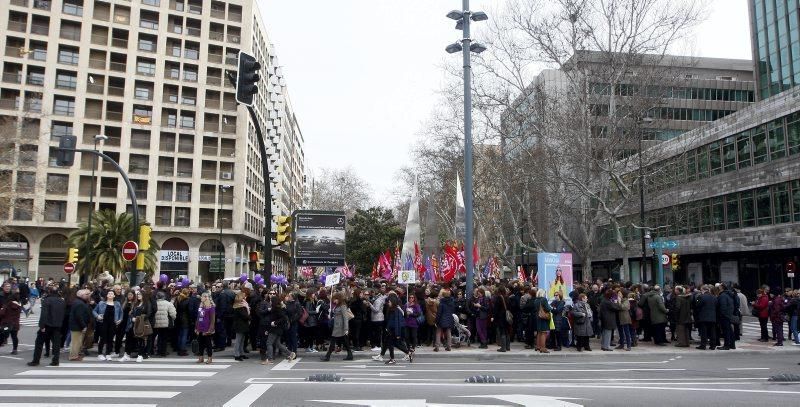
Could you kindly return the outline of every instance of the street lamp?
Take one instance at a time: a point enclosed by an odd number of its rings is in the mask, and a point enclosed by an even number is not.
[[[219,270],[223,270],[222,271],[224,277],[224,269],[225,265],[224,260],[223,228],[223,218],[221,217],[222,207],[224,203],[224,191],[232,186],[226,184],[224,185],[220,185],[220,190],[219,209],[217,217],[218,218],[219,236],[219,258],[218,256],[219,264]]]
[[[649,117],[643,117],[638,122],[639,127],[638,142],[639,187],[640,207],[640,221],[642,229],[641,230],[641,262],[640,273],[641,277],[640,282],[644,282],[646,277],[646,266],[647,262],[646,253],[646,239],[649,239],[649,230],[645,229],[645,216],[644,193],[644,185],[645,179],[643,169],[643,160],[642,162],[643,149],[642,145],[643,133],[641,129],[641,124],[649,124],[653,122],[653,119]]]
[[[97,155],[93,155],[91,178],[90,197],[89,206],[90,204],[87,226],[87,233],[85,242],[84,257],[85,255],[84,268],[84,276],[90,264],[91,251],[90,248],[92,244],[91,241],[91,233],[93,214],[95,211],[94,200],[96,184],[95,173],[97,165]],[[98,143],[101,143],[101,149],[108,137],[102,134],[94,135],[94,150],[98,151]]]
[[[472,296],[474,281],[473,234],[473,161],[471,105],[471,52],[479,53],[486,50],[485,46],[477,42],[473,43],[470,37],[470,21],[485,21],[489,17],[483,12],[472,12],[469,8],[469,0],[462,0],[462,10],[452,10],[446,16],[451,19],[457,21],[456,28],[462,30],[462,41],[448,45],[444,50],[450,54],[461,51],[463,56],[464,82],[464,136],[465,194],[464,198],[465,210],[465,262],[467,274],[466,279],[466,292],[468,300]]]

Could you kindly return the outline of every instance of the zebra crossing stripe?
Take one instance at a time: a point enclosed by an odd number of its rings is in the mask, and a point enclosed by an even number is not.
[[[133,394],[129,391],[121,391],[93,390],[82,391],[70,390],[47,390],[37,389],[33,391],[29,390],[2,390],[3,398],[26,397],[34,397],[38,398],[45,397],[78,398],[131,398]],[[148,391],[144,392],[136,392],[135,398],[145,398],[166,399],[173,398],[181,392],[159,391]]]
[[[41,369],[43,370],[29,370],[15,374],[18,376],[132,376],[145,377],[149,376],[166,377],[173,377],[177,375],[184,377],[209,377],[213,376],[218,372],[200,372],[196,371],[192,372],[160,371],[150,371],[144,370],[140,371],[136,370],[126,371],[96,370],[90,371],[80,370]]]
[[[0,385],[26,386],[31,385],[54,386],[116,386],[139,387],[193,387],[201,382],[198,380],[177,380],[173,381],[165,380],[148,380],[126,379],[94,379],[90,381],[83,379],[71,379],[49,378],[38,379],[30,378],[17,378],[15,379],[0,379]]]

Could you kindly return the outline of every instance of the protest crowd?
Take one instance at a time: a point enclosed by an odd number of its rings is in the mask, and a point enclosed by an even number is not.
[[[544,352],[631,351],[646,341],[658,346],[695,347],[700,350],[733,350],[741,336],[742,316],[757,316],[761,329],[761,340],[782,347],[786,339],[799,343],[797,320],[800,312],[800,291],[762,286],[755,298],[746,298],[737,285],[665,286],[625,283],[611,281],[575,282],[568,293],[561,287],[540,288],[529,282],[491,278],[477,281],[472,296],[465,295],[465,279],[404,285],[382,279],[343,278],[339,283],[328,287],[315,278],[299,281],[251,279],[246,276],[200,284],[182,279],[175,281],[163,274],[158,282],[149,280],[132,288],[106,279],[71,287],[64,282],[40,281],[30,285],[12,280],[4,282],[0,294],[0,343],[11,343],[16,353],[20,315],[30,318],[31,303],[41,292],[41,308],[32,366],[39,365],[42,356],[52,358],[51,365],[58,365],[62,351],[73,361],[81,361],[92,353],[99,360],[124,362],[176,355],[197,358],[197,363],[210,363],[215,354],[230,347],[236,360],[255,358],[264,364],[318,352],[324,362],[335,354],[352,361],[354,352],[373,351],[372,359],[389,364],[397,363],[395,349],[410,363],[420,347],[430,347],[433,352],[447,352],[456,347],[472,346],[483,349],[493,344],[498,352],[509,352],[511,341],[520,343],[517,352]]]

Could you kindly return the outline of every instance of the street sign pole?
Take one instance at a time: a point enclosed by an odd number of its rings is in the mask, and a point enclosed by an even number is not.
[[[658,271],[656,279],[656,283],[663,288],[664,282],[664,277],[663,262],[661,261],[663,254],[664,243],[662,238],[658,237],[657,239],[657,253]]]

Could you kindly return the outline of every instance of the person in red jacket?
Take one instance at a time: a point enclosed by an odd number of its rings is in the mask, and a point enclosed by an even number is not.
[[[783,330],[784,305],[785,307],[784,299],[779,290],[773,290],[776,294],[772,299],[769,309],[769,317],[772,324],[772,329],[773,337],[776,342],[773,346],[783,346],[784,337]]]
[[[9,336],[12,340],[12,349],[11,354],[16,356],[19,341],[17,336],[20,326],[20,316],[22,309],[18,293],[11,293],[0,309],[0,344],[5,343]]]
[[[769,316],[769,299],[764,289],[759,289],[758,292],[756,301],[752,302],[752,305],[757,314],[761,330],[761,335],[760,342],[766,342],[770,341],[767,327],[767,323]]]

